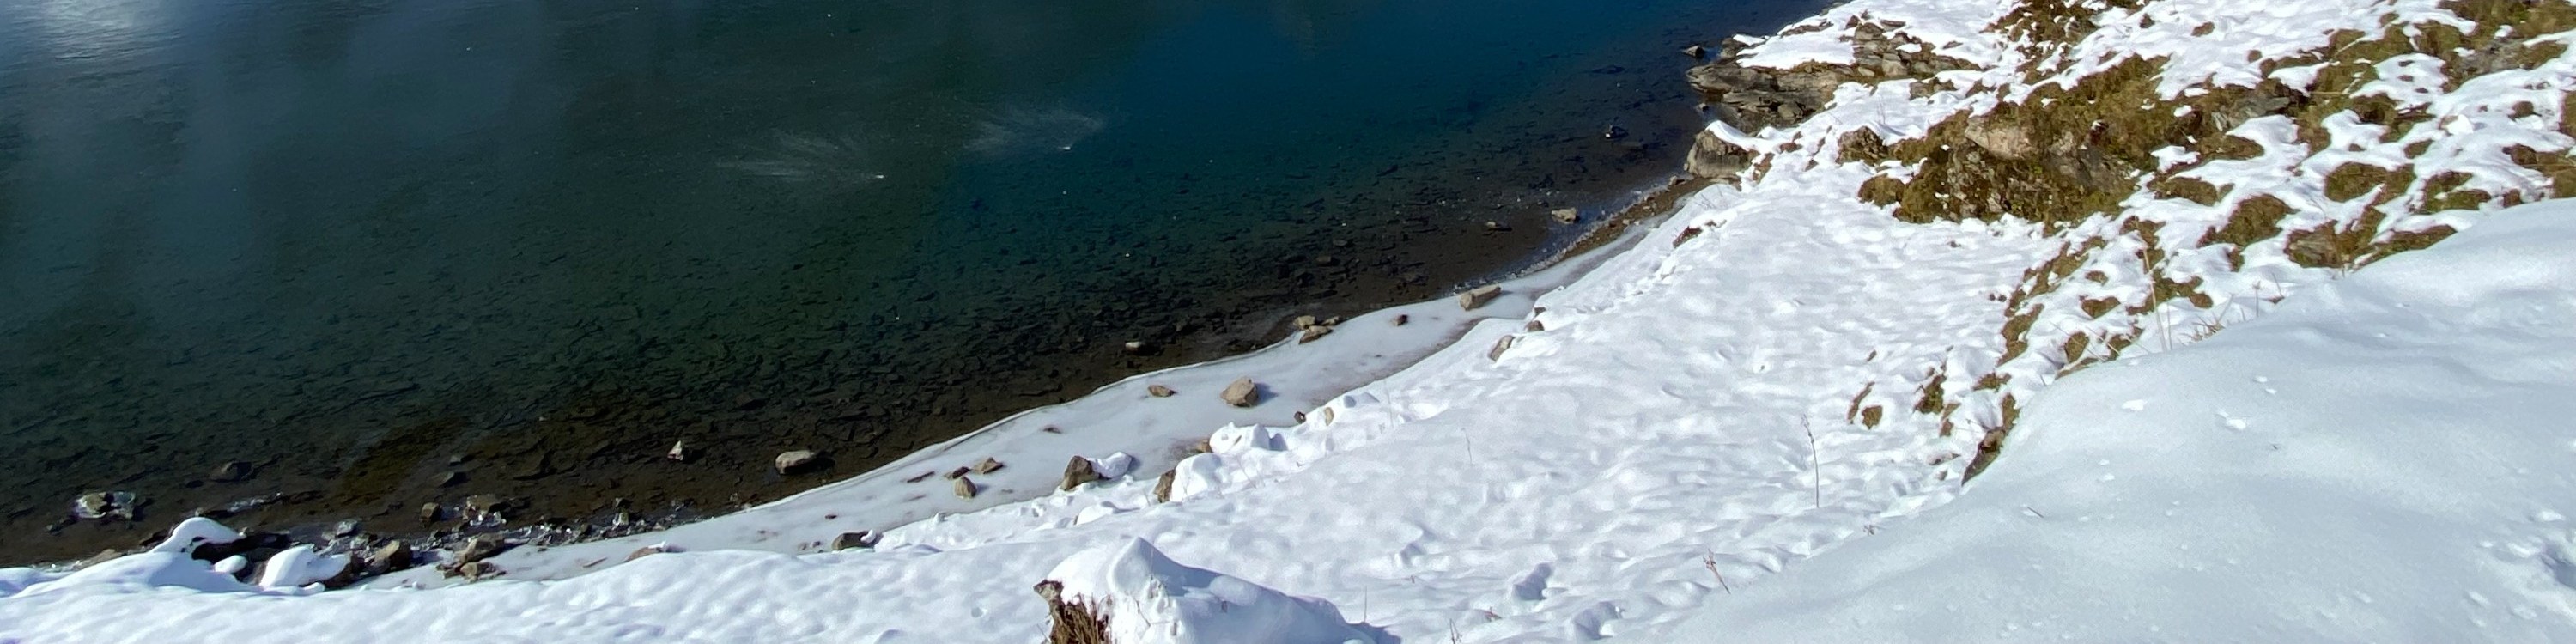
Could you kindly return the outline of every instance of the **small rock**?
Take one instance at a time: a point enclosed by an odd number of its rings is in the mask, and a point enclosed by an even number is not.
[[[230,461],[215,468],[210,475],[210,480],[217,482],[237,482],[249,479],[253,472],[253,465],[246,461]]]
[[[1482,223],[1486,231],[1493,232],[1505,232],[1512,229],[1506,224],[1497,221],[1489,220]]]
[[[1698,44],[1693,44],[1682,49],[1681,53],[1694,59],[1705,59],[1707,55],[1708,51],[1706,47]]]
[[[1304,424],[1307,420],[1308,416],[1307,412],[1299,411],[1293,413],[1292,418],[1295,423]]]
[[[1325,407],[1320,410],[1321,419],[1324,425],[1329,425],[1335,422],[1336,413],[1333,407]]]
[[[953,480],[961,478],[965,476],[971,471],[971,467],[961,466],[947,472],[943,477]]]
[[[1146,342],[1140,341],[1129,341],[1122,344],[1122,351],[1127,354],[1132,355],[1147,355],[1154,352],[1154,347]]]
[[[1159,477],[1158,481],[1153,491],[1153,498],[1158,502],[1169,502],[1171,493],[1177,473],[1177,469],[1167,471]]]
[[[1460,294],[1458,301],[1463,310],[1474,310],[1487,304],[1500,295],[1502,291],[1500,285],[1484,285]]]
[[[409,568],[413,562],[413,552],[407,543],[399,540],[388,543],[370,552],[366,564],[378,574]]]
[[[1148,386],[1147,391],[1151,397],[1164,398],[1176,395],[1174,390],[1166,386],[1159,384],[1153,384]]]
[[[1232,382],[1220,393],[1221,400],[1234,407],[1247,408],[1254,406],[1257,402],[1257,387],[1251,378],[1245,377]]]
[[[330,537],[345,538],[357,535],[360,527],[359,521],[355,519],[345,519],[334,524],[329,533]]]
[[[436,482],[436,486],[441,487],[451,487],[463,483],[467,477],[463,471],[451,470],[442,473]]]
[[[500,536],[487,534],[470,538],[458,550],[455,555],[455,561],[462,563],[473,563],[495,556],[508,549],[508,545]]]
[[[685,440],[676,441],[671,448],[665,454],[666,459],[676,462],[688,462],[693,454],[691,453]]]
[[[832,550],[871,549],[880,541],[880,536],[870,531],[859,531],[857,532],[844,532],[834,538],[830,545]]]
[[[1612,125],[1605,129],[1602,137],[1609,140],[1616,140],[1625,138],[1629,133],[1626,128],[1616,125]]]
[[[438,520],[443,513],[441,506],[436,503],[432,502],[423,504],[420,508],[418,515],[423,523],[432,523]]]
[[[987,457],[977,462],[973,467],[973,472],[977,474],[988,474],[1003,468],[1005,464],[991,457]]]
[[[1292,325],[1294,328],[1303,329],[1313,327],[1318,325],[1319,319],[1313,315],[1301,315],[1294,319]]]
[[[479,561],[461,563],[452,569],[452,575],[464,577],[468,582],[476,581],[487,577],[498,576],[501,572],[499,568],[487,562]]]
[[[1303,328],[1298,341],[1301,344],[1311,342],[1321,338],[1329,334],[1333,331],[1333,327],[1327,326],[1310,326]]]
[[[624,561],[631,562],[648,556],[670,552],[677,549],[661,544],[655,544],[642,547],[632,551]]]
[[[1578,209],[1572,208],[1562,208],[1551,211],[1551,216],[1557,221],[1562,224],[1572,224],[1577,222],[1580,217],[1580,213]]]
[[[773,464],[776,472],[782,475],[796,473],[814,465],[819,459],[819,454],[811,450],[791,450],[780,454],[775,457]]]
[[[973,499],[979,491],[977,485],[969,478],[961,476],[954,479],[953,484],[953,491],[959,497],[965,499]]]
[[[1090,459],[1078,455],[1072,457],[1065,468],[1059,487],[1060,490],[1069,491],[1086,484],[1101,480]]]
[[[1409,323],[1409,315],[1403,314],[1398,314],[1393,319],[1393,325],[1398,326],[1403,326]]]
[[[1489,351],[1488,356],[1489,360],[1497,360],[1514,345],[1517,336],[1505,336],[1497,340],[1495,344]]]

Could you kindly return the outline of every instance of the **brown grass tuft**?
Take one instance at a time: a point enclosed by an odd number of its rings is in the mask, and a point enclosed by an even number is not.
[[[1108,629],[1109,612],[1107,607],[1088,601],[1067,599],[1063,597],[1061,583],[1050,580],[1036,584],[1035,590],[1048,605],[1052,623],[1047,640],[1047,644],[1110,644]]]

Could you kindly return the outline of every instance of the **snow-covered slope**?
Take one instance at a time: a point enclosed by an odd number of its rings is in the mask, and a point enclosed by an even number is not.
[[[332,591],[157,583],[206,577],[203,562],[167,556],[101,565],[117,575],[0,570],[0,641],[510,641],[1027,642],[1043,634],[1048,614],[1032,585],[1105,552],[1157,552],[1145,569],[1183,589],[1101,583],[1106,603],[1238,597],[1389,640],[1482,642],[1954,639],[2040,629],[2083,639],[2540,639],[2567,635],[2562,521],[2543,500],[2566,490],[2545,460],[2574,452],[2544,405],[2504,405],[2569,379],[2564,360],[2568,288],[2537,286],[2568,250],[2519,240],[2565,239],[2563,205],[2514,216],[2502,233],[2474,229],[2500,207],[2576,192],[2565,94],[2576,85],[2576,8],[2563,1],[1855,0],[1744,51],[1731,64],[1810,79],[1908,51],[1942,61],[1843,78],[1829,105],[1782,128],[1712,128],[1746,168],[1568,286],[1495,309],[1423,319],[1465,337],[1407,368],[1341,394],[1294,389],[1242,418],[1202,398],[1185,415],[1160,417],[1135,381],[1019,425],[1139,417],[1137,435],[1112,426],[988,433],[788,502],[653,536],[503,554],[500,578],[453,588]],[[1247,361],[1317,374],[1330,350],[1388,369],[1422,345],[1379,316],[1354,320],[1317,344]],[[907,477],[1016,448],[995,495],[953,501]],[[1116,450],[1148,457],[1127,477],[1049,495],[1046,462]],[[817,551],[835,533],[923,515],[869,550]],[[1225,632],[1224,611],[1169,610],[1167,634]],[[1154,446],[1206,435],[1211,452],[1173,461]],[[2448,270],[2469,296],[2425,294],[2425,274]],[[2230,624],[2177,623],[2232,597]],[[2484,434],[2438,427],[2509,419],[2525,424]],[[2462,251],[2407,256],[2459,229]],[[1190,397],[1234,376],[1186,373]],[[2120,366],[2213,336],[2206,349]],[[637,546],[659,540],[680,551],[626,559]],[[2335,435],[2360,410],[2381,426]],[[2328,583],[2374,572],[2389,578],[2351,589]],[[2186,581],[2187,598],[2145,587]]]
[[[2232,326],[2201,344],[2088,369],[2051,388],[2025,415],[2013,449],[1953,503],[1797,565],[1791,573],[1741,586],[1672,636],[1722,633],[1746,641],[1948,641],[2010,639],[2093,641],[2576,641],[2576,419],[2576,201],[2553,201],[2512,209],[2431,249],[2392,258],[2292,299],[2264,318]]]

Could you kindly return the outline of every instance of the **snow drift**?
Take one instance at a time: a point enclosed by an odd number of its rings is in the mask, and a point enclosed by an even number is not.
[[[1130,538],[1086,550],[1063,561],[1040,582],[1041,594],[1054,594],[1049,600],[1106,616],[1108,641],[1124,644],[1374,644],[1377,639],[1345,623],[1339,611],[1328,603],[1308,598],[1293,597],[1228,575],[1177,564],[1144,540]]]

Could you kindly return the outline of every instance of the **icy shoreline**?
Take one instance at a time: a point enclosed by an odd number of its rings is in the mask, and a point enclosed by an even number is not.
[[[1470,310],[1452,296],[1381,309],[1341,321],[1320,337],[1306,342],[1300,332],[1254,352],[1129,377],[1067,402],[1023,411],[964,436],[918,450],[885,466],[764,504],[650,532],[548,547],[517,548],[487,560],[507,579],[562,579],[612,567],[645,547],[669,551],[744,550],[791,554],[828,551],[842,534],[880,533],[913,523],[1019,503],[1054,494],[1070,456],[1099,460],[1127,454],[1133,465],[1103,485],[1140,480],[1149,486],[1219,428],[1230,426],[1294,426],[1339,396],[1399,373],[1470,338],[1472,330],[1490,320],[1518,321],[1529,317],[1539,296],[1573,282],[1644,237],[1643,229],[1633,229],[1595,250],[1558,260],[1496,283],[1501,293]],[[439,587],[463,582],[430,566],[420,566],[364,581],[362,587]],[[1256,382],[1258,403],[1246,409],[1227,404],[1218,394],[1238,377]],[[1002,463],[1000,470],[966,475],[977,494],[961,498],[949,474],[989,458]],[[1167,388],[1173,395],[1156,397],[1153,387]]]

